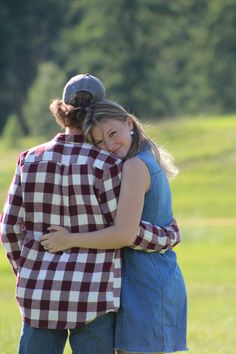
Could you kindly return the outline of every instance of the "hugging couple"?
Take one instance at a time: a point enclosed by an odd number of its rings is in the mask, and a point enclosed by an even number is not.
[[[156,353],[166,353],[186,350],[186,294],[184,281],[178,265],[173,247],[180,242],[180,234],[172,213],[171,194],[168,178],[174,177],[178,171],[168,153],[158,146],[146,135],[139,120],[118,104],[105,98],[105,87],[97,77],[87,74],[73,76],[64,87],[62,99],[54,99],[50,105],[50,109],[59,126],[64,129],[64,133],[59,133],[50,141],[21,153],[16,168],[1,218],[1,239],[17,280],[16,294],[23,320],[22,331],[19,343],[19,354],[62,354],[68,337],[73,354]]]

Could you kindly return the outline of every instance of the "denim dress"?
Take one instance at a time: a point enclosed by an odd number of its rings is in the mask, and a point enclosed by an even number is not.
[[[186,343],[186,328],[187,306],[186,290],[183,277],[180,269],[177,263],[176,254],[173,250],[168,250],[163,254],[156,252],[150,253],[127,248],[122,249],[122,275],[121,306],[117,314],[116,321],[115,344],[116,349],[122,349],[129,352],[171,352],[187,350]],[[147,147],[136,156],[146,163],[150,173],[151,179],[150,190],[145,194],[144,206],[141,219],[160,226],[166,226],[171,223],[172,216],[171,193],[167,177],[159,165],[155,157],[150,149]]]

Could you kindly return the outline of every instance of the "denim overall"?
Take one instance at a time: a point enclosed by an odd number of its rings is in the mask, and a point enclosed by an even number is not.
[[[122,279],[121,306],[116,318],[115,348],[124,350],[130,352],[140,352],[144,353],[161,352],[170,352],[187,350],[186,343],[186,321],[187,311],[186,307],[187,301],[184,281],[176,259],[176,255],[173,250],[169,250],[162,254],[157,252],[151,253],[124,248],[122,256]],[[145,194],[144,206],[142,214],[142,220],[147,221],[160,226],[166,226],[171,223],[172,217],[171,192],[167,178],[150,149],[147,147],[136,156],[146,163],[150,173],[151,179],[150,190]]]

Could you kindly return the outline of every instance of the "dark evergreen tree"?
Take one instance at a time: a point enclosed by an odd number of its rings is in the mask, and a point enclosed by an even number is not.
[[[89,72],[98,76],[105,82],[108,97],[121,103],[130,111],[142,118],[151,118],[208,112],[235,112],[236,106],[234,95],[236,83],[234,66],[236,53],[235,43],[236,25],[236,0],[180,0],[176,1],[156,0],[119,0],[115,1],[103,0],[51,0],[34,2],[30,0],[0,0],[0,39],[1,43],[0,62],[1,87],[0,104],[0,132],[9,114],[15,114],[24,133],[28,132],[30,125],[25,118],[24,111],[25,100],[37,73],[37,69],[45,62],[54,62],[59,71],[61,70],[66,79],[78,73]]]
[[[33,1],[29,0],[0,0],[0,21],[2,28],[1,52],[0,56],[1,68],[1,78],[3,82],[4,95],[0,95],[0,105],[4,107],[1,116],[1,126],[3,127],[5,121],[10,113],[16,114],[19,124],[26,135],[29,131],[28,126],[23,114],[23,107],[28,89],[37,72],[37,67],[40,62],[48,60],[52,56],[51,41],[55,41],[58,35],[59,31],[63,26],[63,15],[66,8],[66,2],[62,0]]]

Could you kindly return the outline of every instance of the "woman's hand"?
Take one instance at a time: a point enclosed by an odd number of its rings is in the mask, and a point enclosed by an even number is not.
[[[42,235],[41,240],[41,244],[47,252],[54,253],[61,251],[66,250],[73,247],[72,240],[73,242],[73,237],[71,233],[65,228],[60,226],[52,226],[47,229],[52,232]]]

